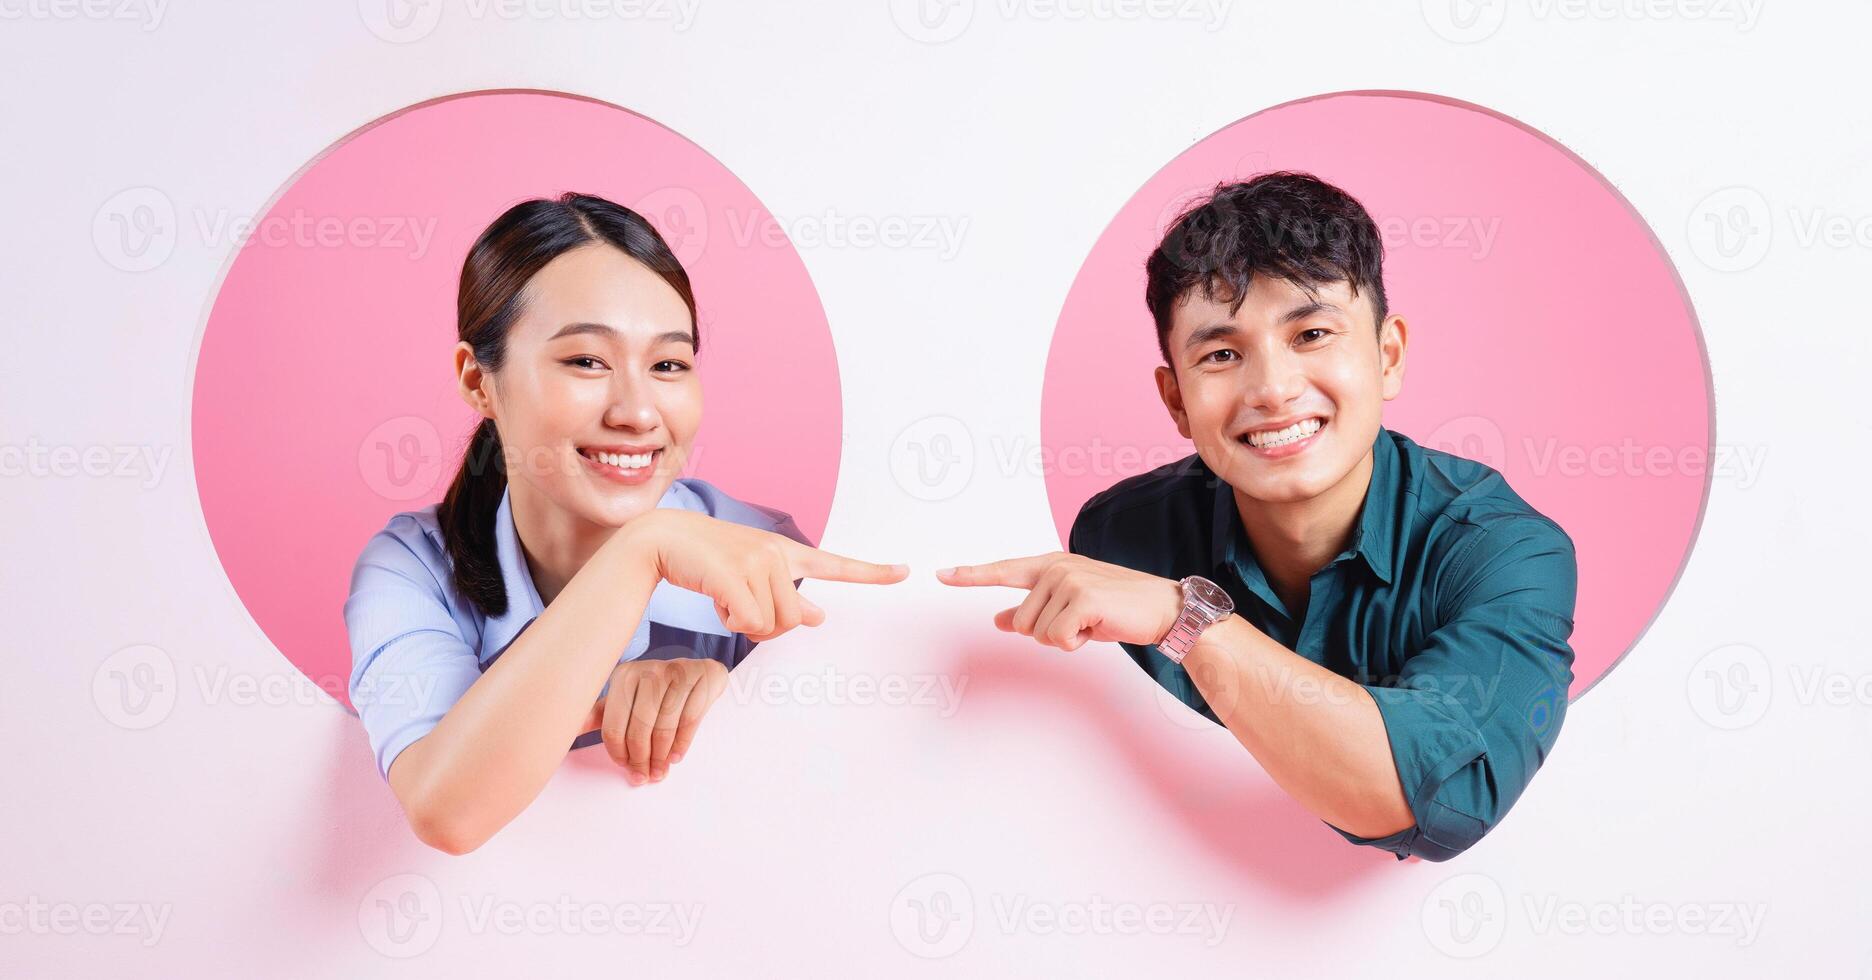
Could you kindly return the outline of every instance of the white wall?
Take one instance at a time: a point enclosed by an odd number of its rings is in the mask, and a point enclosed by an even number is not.
[[[146,479],[63,477],[8,470],[0,545],[9,627],[0,669],[8,789],[0,816],[0,971],[8,975],[379,975],[399,966],[431,977],[653,970],[655,975],[1107,974],[1280,975],[1315,968],[1421,976],[1866,973],[1869,859],[1860,844],[1872,684],[1855,613],[1865,607],[1866,261],[1872,250],[1872,111],[1864,102],[1864,4],[1742,1],[1475,3],[1476,28],[1458,29],[1443,4],[1196,4],[1153,19],[1122,3],[962,0],[927,34],[904,8],[697,1],[639,11],[543,0],[511,18],[477,0],[444,0],[400,35],[367,3],[79,6],[0,0],[6,233],[1,238],[0,443],[144,447],[168,463]],[[1275,789],[1224,732],[1166,725],[1157,697],[1113,647],[1068,657],[1011,643],[986,625],[1001,596],[944,593],[928,569],[1056,545],[1039,476],[984,470],[932,520],[895,484],[885,454],[904,426],[942,412],[982,432],[1037,438],[1041,371],[1060,301],[1097,233],[1146,177],[1197,139],[1252,111],[1312,93],[1368,87],[1422,90],[1492,106],[1560,140],[1616,183],[1669,248],[1696,305],[1714,370],[1719,444],[1770,447],[1756,479],[1717,476],[1695,554],[1669,604],[1634,652],[1571,710],[1558,750],[1501,828],[1457,861],[1404,863],[1347,845]],[[454,860],[411,841],[350,717],[322,698],[217,699],[195,671],[277,679],[288,669],[238,603],[207,542],[187,465],[189,356],[230,244],[187,232],[159,269],[122,273],[96,254],[91,222],[113,193],[148,184],[201,212],[253,213],[306,160],[361,123],[438,94],[531,86],[587,94],[649,114],[717,155],[778,215],[966,218],[958,251],[800,243],[837,339],[849,433],[826,547],[910,562],[917,574],[887,609],[825,587],[832,624],[771,645],[780,675],[878,671],[967,680],[959,704],[803,706],[795,697],[720,706],[681,773],[652,792],[630,793],[601,760],[575,758],[527,813],[482,851]],[[163,649],[180,670],[177,709],[143,731],[112,724],[92,695],[100,664],[141,643]],[[1711,193],[1739,184],[1766,202],[1772,245],[1749,269],[1719,272],[1697,254],[1688,231]],[[1047,924],[1102,903],[1227,916],[1219,934],[1195,922],[1064,935]],[[575,934],[586,911],[700,908],[692,934]],[[1739,716],[1699,699],[1694,681],[1734,661],[1752,686]],[[904,923],[932,889],[950,896],[951,930],[927,946]],[[401,899],[417,932],[395,942],[375,902]],[[512,936],[476,916],[508,906],[529,917]]]

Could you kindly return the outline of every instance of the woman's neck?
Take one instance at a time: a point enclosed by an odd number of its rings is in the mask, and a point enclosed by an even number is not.
[[[511,514],[524,561],[543,604],[549,604],[610,536],[612,528],[587,521],[553,504],[524,482],[511,482],[508,489]]]

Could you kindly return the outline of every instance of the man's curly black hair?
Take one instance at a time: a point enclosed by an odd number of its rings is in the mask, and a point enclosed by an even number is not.
[[[1382,273],[1383,245],[1377,227],[1363,206],[1344,191],[1310,174],[1280,170],[1242,182],[1219,184],[1209,197],[1182,213],[1147,260],[1146,304],[1154,318],[1159,346],[1166,364],[1171,364],[1168,340],[1173,308],[1196,288],[1206,299],[1229,302],[1231,315],[1239,309],[1255,276],[1271,276],[1308,289],[1335,282],[1348,282],[1354,294],[1369,294],[1376,326],[1388,316]]]

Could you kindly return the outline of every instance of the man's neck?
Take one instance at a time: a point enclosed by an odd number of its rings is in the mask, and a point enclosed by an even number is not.
[[[509,486],[509,504],[522,556],[543,605],[549,604],[608,538],[613,529],[586,521],[551,504],[524,482],[512,482]]]
[[[1369,450],[1356,466],[1334,486],[1313,497],[1301,501],[1269,503],[1246,497],[1240,490],[1234,490],[1235,503],[1245,531],[1255,555],[1275,592],[1288,602],[1306,596],[1311,577],[1345,549],[1350,540],[1369,489],[1374,461]]]

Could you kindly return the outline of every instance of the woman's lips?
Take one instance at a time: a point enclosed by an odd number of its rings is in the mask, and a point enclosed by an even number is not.
[[[623,467],[599,458],[593,450],[580,449],[579,456],[594,473],[612,483],[627,486],[635,486],[648,482],[655,473],[663,451],[663,449],[652,450],[648,464],[637,467]]]

